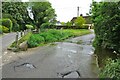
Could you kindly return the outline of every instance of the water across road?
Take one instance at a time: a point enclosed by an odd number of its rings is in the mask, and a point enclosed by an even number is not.
[[[94,38],[94,34],[92,33],[87,35],[86,35],[69,39],[63,42],[57,42],[53,43],[56,45],[48,45],[43,47],[39,47],[31,49],[27,50],[29,51],[16,53],[11,52],[8,56],[11,56],[8,61],[5,59],[9,59],[6,57],[3,58],[4,65],[3,66],[3,70],[2,77],[5,78],[72,78],[70,77],[75,78],[96,78],[98,74],[98,68],[96,62],[96,58],[93,53],[94,53],[94,49],[92,46],[92,41]],[[82,42],[78,44],[79,41],[81,41]]]

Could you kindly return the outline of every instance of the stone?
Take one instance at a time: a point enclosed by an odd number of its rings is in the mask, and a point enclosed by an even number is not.
[[[78,73],[75,71],[76,72],[72,72],[69,74],[64,76],[63,78],[79,78],[80,77]]]
[[[25,51],[27,50],[28,46],[27,41],[22,42],[19,46],[19,49]]]

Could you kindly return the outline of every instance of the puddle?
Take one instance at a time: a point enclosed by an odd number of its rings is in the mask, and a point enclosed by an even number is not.
[[[15,72],[16,70],[20,70],[23,69],[23,70],[27,68],[30,69],[35,69],[37,67],[33,64],[29,63],[25,63],[15,66],[14,67]]]
[[[58,77],[63,78],[80,78],[81,76],[79,72],[80,71],[69,71],[71,72],[63,73],[58,73]]]

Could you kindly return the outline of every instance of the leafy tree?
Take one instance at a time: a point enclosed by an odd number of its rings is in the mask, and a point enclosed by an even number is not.
[[[96,35],[95,39],[94,44],[97,48],[97,46],[103,46],[101,47],[112,49],[117,51],[120,52],[120,36],[119,38],[120,24],[119,22],[120,18],[120,1],[118,2],[102,2],[98,3],[93,1],[92,6],[92,20],[94,24],[95,33]]]
[[[72,24],[72,22],[68,21],[66,24],[67,28],[71,28]]]
[[[50,3],[48,2],[33,2],[32,5],[33,5],[32,8],[34,16],[34,22],[37,28],[41,28],[40,27],[42,24],[50,22],[51,23],[55,24],[56,18],[55,18],[56,16],[55,12]]]
[[[74,23],[75,23],[76,28],[81,28],[83,25],[83,23],[84,25],[86,21],[85,20],[82,16],[78,17],[77,18]]]
[[[28,22],[27,20],[29,20],[28,14],[26,8],[28,5],[27,3],[19,2],[2,2],[2,14],[5,15],[3,14],[7,14],[11,15],[12,22],[14,18],[14,21],[16,21],[16,24],[19,24],[21,29],[24,30],[25,28],[26,27],[22,24],[24,24]],[[5,16],[4,15],[4,17],[5,17]],[[10,18],[10,17],[9,16],[9,18]],[[12,18],[13,18],[13,19],[12,20]],[[14,23],[14,22],[13,21],[13,23]]]

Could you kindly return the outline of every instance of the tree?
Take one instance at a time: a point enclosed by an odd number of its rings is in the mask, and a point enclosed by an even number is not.
[[[74,23],[75,23],[76,28],[82,28],[83,24],[85,24],[86,21],[85,20],[82,16],[78,17],[77,18]]]
[[[72,24],[72,22],[68,21],[66,24],[67,28],[71,28]]]
[[[28,5],[27,3],[19,2],[2,2],[2,13],[3,15],[6,14],[11,16],[14,20],[14,22],[15,20],[17,24],[19,24],[21,29],[24,30],[25,29],[25,25],[22,25],[28,23],[29,19],[28,14],[26,9]],[[5,17],[7,16],[3,16],[3,18]],[[14,26],[13,25],[13,27],[14,27]]]
[[[96,47],[99,46],[106,48],[112,49],[117,51],[120,52],[120,36],[119,38],[120,24],[119,22],[120,18],[120,1],[118,2],[102,2],[98,3],[93,1],[92,6],[92,20],[94,24],[95,33],[96,35],[95,39],[94,44]]]
[[[64,26],[67,24],[65,22],[61,22],[61,25]]]
[[[38,28],[40,28],[42,24],[47,23],[49,23],[47,22],[55,24],[56,18],[55,19],[56,15],[55,12],[50,3],[48,2],[33,2],[32,4],[33,6],[32,7],[34,18],[34,22],[38,30]]]

